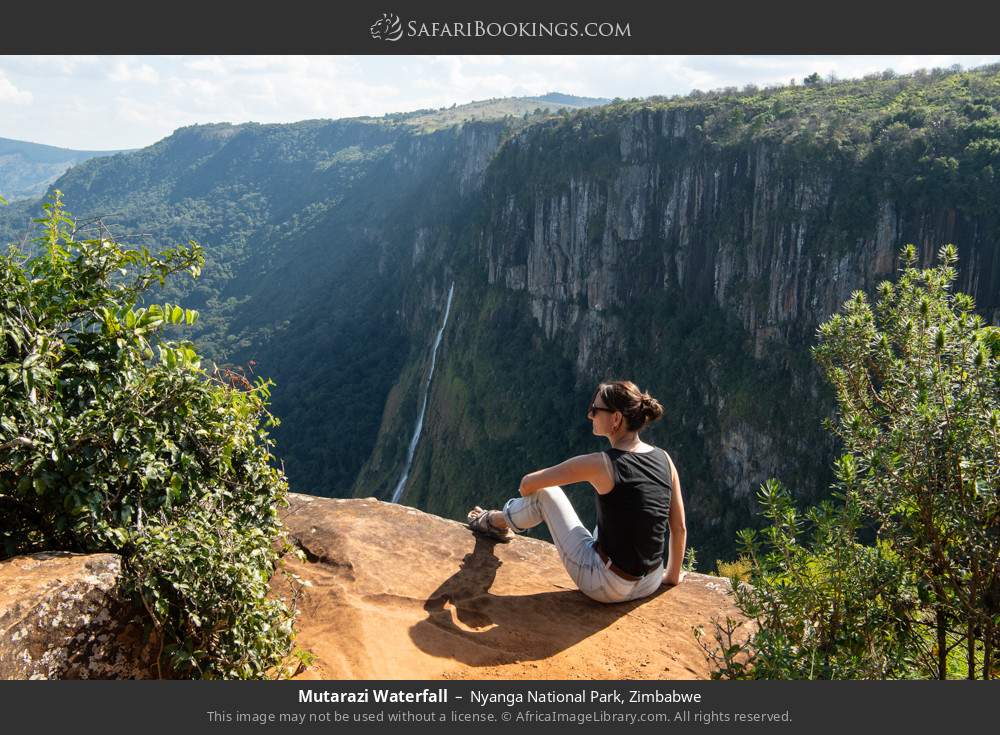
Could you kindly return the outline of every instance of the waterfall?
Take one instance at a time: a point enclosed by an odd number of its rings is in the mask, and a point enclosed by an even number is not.
[[[432,350],[430,369],[423,390],[420,409],[414,431],[409,444],[403,473],[392,494],[391,502],[398,503],[406,484],[417,445],[421,434],[429,391],[435,367],[437,351],[440,345],[447,322],[453,297],[454,283],[453,281],[449,290],[443,321],[434,341]]]

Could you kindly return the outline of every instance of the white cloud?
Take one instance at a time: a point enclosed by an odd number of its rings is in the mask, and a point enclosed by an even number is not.
[[[901,73],[958,63],[967,68],[997,61],[1000,57],[903,56],[486,56],[211,56],[82,56],[0,57],[0,135],[80,149],[111,149],[147,146],[179,127],[212,121],[282,123],[311,118],[339,118],[442,107],[496,97],[535,96],[553,92],[604,98],[686,94],[696,88],[707,90],[730,86],[785,84],[814,72],[846,79],[889,68]]]
[[[7,103],[26,106],[31,104],[33,100],[33,96],[31,92],[19,89],[4,76],[0,73],[0,103]]]
[[[108,79],[114,82],[119,83],[138,82],[143,83],[154,84],[158,82],[160,78],[158,73],[151,65],[144,63],[138,63],[132,64],[125,60],[118,60],[111,68],[108,73]]]
[[[100,74],[101,65],[113,57],[104,57],[89,55],[24,55],[20,56],[0,57],[0,65],[25,75],[42,77],[63,76],[86,77]]]

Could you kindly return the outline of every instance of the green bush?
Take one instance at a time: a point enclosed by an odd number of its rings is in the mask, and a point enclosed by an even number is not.
[[[916,248],[909,244],[902,252],[903,269],[897,283],[881,283],[874,308],[860,291],[820,331],[815,356],[838,392],[839,416],[833,427],[846,450],[841,460],[843,484],[884,539],[891,540],[918,580],[923,610],[921,623],[933,630],[932,673],[940,678],[948,677],[950,640],[959,635],[966,641],[967,676],[989,678],[1000,625],[1000,496],[996,493],[1000,484],[1000,363],[994,350],[996,331],[975,314],[972,297],[951,291],[956,277],[957,250],[950,244],[941,249],[937,267],[918,270]],[[985,660],[977,671],[976,646],[984,646]]]
[[[714,669],[713,679],[877,679],[911,677],[920,646],[919,634],[910,623],[916,602],[916,589],[911,575],[888,541],[867,547],[856,540],[860,517],[855,508],[826,501],[800,516],[786,489],[772,479],[760,487],[759,500],[770,525],[759,534],[750,530],[740,533],[740,540],[751,567],[749,583],[732,577],[732,595],[746,622],[729,619],[715,625],[710,641],[705,642],[703,629],[695,632]]]
[[[918,270],[916,249],[910,244],[902,252],[903,268],[897,283],[880,283],[875,307],[859,291],[820,330],[814,356],[837,391],[838,413],[828,427],[842,440],[844,453],[834,465],[842,505],[824,504],[808,514],[816,533],[808,548],[799,541],[801,521],[785,492],[773,481],[763,487],[761,501],[771,525],[765,530],[763,550],[752,532],[741,535],[752,561],[749,585],[734,584],[735,603],[757,628],[740,636],[737,623],[716,624],[715,646],[704,646],[722,678],[891,678],[911,676],[949,678],[961,661],[966,678],[992,678],[997,672],[996,651],[1000,642],[1000,430],[1000,333],[975,313],[972,297],[950,290],[956,278],[957,251],[951,244],[941,249],[937,267]],[[874,546],[858,543],[861,529],[874,536]]]
[[[192,324],[198,313],[172,304],[140,304],[145,290],[178,272],[199,273],[204,258],[195,243],[158,252],[123,248],[99,228],[95,238],[82,238],[56,195],[46,209],[37,257],[27,257],[14,246],[0,259],[0,537],[5,556],[50,549],[118,553],[123,557],[124,587],[147,613],[161,643],[161,673],[178,677],[243,678],[263,676],[290,648],[293,616],[282,603],[264,598],[284,544],[277,513],[286,502],[287,482],[273,465],[267,429],[277,423],[266,409],[269,382],[204,371],[191,344],[162,339],[164,328]]]

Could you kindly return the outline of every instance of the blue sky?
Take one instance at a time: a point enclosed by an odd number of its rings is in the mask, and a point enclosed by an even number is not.
[[[77,149],[105,150],[148,146],[184,125],[214,122],[290,122],[303,119],[348,117],[440,107],[493,97],[534,96],[554,91],[591,97],[640,97],[679,94],[728,86],[782,84],[815,73],[850,78],[888,69],[901,73],[960,64],[964,69],[1000,61],[1000,56],[442,56],[0,56],[0,136]]]

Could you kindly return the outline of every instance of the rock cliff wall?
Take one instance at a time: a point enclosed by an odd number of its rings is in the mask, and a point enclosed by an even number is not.
[[[551,402],[554,394],[583,404],[598,379],[629,376],[665,400],[667,419],[650,436],[674,451],[694,497],[695,545],[722,551],[714,536],[728,536],[751,518],[757,486],[771,476],[782,479],[807,501],[826,493],[834,443],[819,427],[833,401],[808,355],[816,330],[857,288],[870,292],[879,281],[895,276],[900,247],[913,241],[928,265],[941,245],[953,241],[960,251],[960,288],[974,295],[981,311],[995,322],[1000,314],[1000,255],[993,216],[972,216],[956,205],[934,205],[892,196],[877,164],[863,157],[822,154],[771,139],[709,140],[704,111],[691,107],[638,109],[621,118],[580,117],[537,125],[509,137],[488,163],[470,220],[439,254],[441,270],[448,271],[472,248],[476,257],[460,275],[454,326],[446,337],[442,383],[432,395],[426,445],[422,449],[408,502],[455,517],[474,500],[502,501],[523,473],[559,461],[571,452],[597,449],[575,411],[556,406],[549,413],[562,419],[548,424],[523,410],[523,440],[509,443],[511,468],[500,471],[459,451],[505,433],[506,412],[485,394],[500,392],[507,400]],[[480,330],[483,321],[502,331],[530,330],[531,338],[486,346]],[[531,453],[529,434],[571,433],[557,451]],[[526,361],[544,362],[561,377],[543,382],[527,378]],[[441,289],[414,288],[432,314],[441,307]],[[442,468],[460,453],[471,477]],[[423,253],[433,230],[419,231],[412,256]],[[483,363],[508,363],[521,377]],[[359,482],[356,495],[382,490]],[[471,400],[490,404],[477,410],[464,405]],[[465,487],[486,485],[471,498]]]
[[[755,356],[763,357],[769,339],[791,341],[808,335],[858,288],[867,290],[896,271],[899,248],[908,241],[917,244],[929,264],[940,245],[950,241],[959,244],[962,268],[959,288],[976,296],[981,309],[995,321],[1000,300],[994,232],[953,208],[918,212],[873,190],[869,216],[852,210],[846,198],[862,166],[822,166],[795,158],[795,152],[770,142],[739,143],[723,147],[707,145],[698,131],[705,120],[695,110],[669,109],[634,112],[609,133],[609,145],[617,138],[617,160],[588,171],[582,143],[577,140],[583,162],[560,181],[530,175],[503,179],[483,196],[494,205],[480,234],[485,269],[490,283],[529,292],[532,313],[548,338],[575,327],[588,312],[631,307],[651,289],[699,303],[713,302],[738,318],[752,340]],[[529,131],[511,142],[497,166],[513,162],[514,173],[523,174],[515,162],[541,146]],[[585,356],[589,329],[582,328],[580,354]]]

